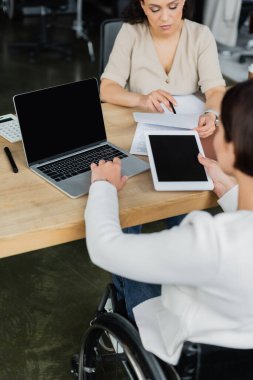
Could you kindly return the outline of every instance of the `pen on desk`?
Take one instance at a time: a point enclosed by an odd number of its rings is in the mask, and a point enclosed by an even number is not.
[[[176,111],[172,102],[170,100],[169,102],[171,107],[174,114],[176,114]]]
[[[18,169],[14,160],[11,152],[9,148],[8,147],[4,147],[4,150],[9,161],[11,165],[13,172],[16,173],[18,172]]]

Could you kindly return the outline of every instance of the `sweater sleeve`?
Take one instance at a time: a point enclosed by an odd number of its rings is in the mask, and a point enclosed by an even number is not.
[[[119,211],[117,191],[110,183],[101,181],[94,183],[91,187],[85,213],[87,247],[91,260],[100,267],[110,272],[138,281],[161,284],[171,284],[176,283],[194,285],[205,283],[216,273],[219,258],[218,254],[216,233],[213,227],[214,219],[208,212],[194,212],[188,215],[182,224],[171,229],[149,234],[142,234],[136,235],[123,233],[119,221]]]
[[[238,197],[239,187],[240,186],[236,185],[232,188],[221,197],[218,201],[218,203],[222,208],[225,212],[233,212],[237,210],[238,204]]]

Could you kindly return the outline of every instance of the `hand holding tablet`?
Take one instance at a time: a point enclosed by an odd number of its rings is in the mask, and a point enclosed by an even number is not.
[[[214,186],[204,167],[198,162],[198,153],[201,153],[204,157],[204,153],[200,139],[196,131],[176,131],[167,130],[169,131],[157,132],[151,131],[145,133],[145,137],[148,154],[154,186],[157,191],[180,191],[203,190],[212,190]]]

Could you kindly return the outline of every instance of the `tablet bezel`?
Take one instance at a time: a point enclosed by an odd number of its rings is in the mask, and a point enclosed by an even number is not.
[[[149,136],[152,135],[160,136],[163,135],[193,135],[195,138],[199,152],[205,157],[204,151],[198,134],[196,131],[185,131],[170,130],[166,131],[162,131],[158,132],[152,131],[145,131],[145,138],[146,144],[149,160],[151,172],[152,177],[155,190],[160,191],[186,191],[211,190],[214,188],[213,181],[207,173],[206,169],[203,167],[205,171],[207,177],[207,181],[159,181],[157,175],[153,154],[151,147]]]

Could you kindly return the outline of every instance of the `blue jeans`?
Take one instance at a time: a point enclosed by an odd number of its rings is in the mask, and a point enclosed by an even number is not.
[[[171,217],[164,219],[167,229],[171,228],[174,226],[179,225],[186,215],[187,214],[183,214],[179,215]],[[142,225],[135,225],[137,226],[128,227],[124,228],[123,231],[125,233],[129,233],[138,234],[142,232]]]
[[[130,320],[134,321],[134,317],[133,314],[132,309],[140,303],[151,298],[161,295],[161,285],[157,285],[135,281],[116,275],[112,274],[112,280],[117,292],[117,297],[118,301],[124,301],[124,305],[126,310],[127,316]]]
[[[124,301],[127,317],[134,322],[134,318],[132,310],[134,307],[148,299],[156,297],[161,295],[161,285],[145,283],[131,280],[117,275],[113,274],[112,279],[117,292],[118,301]],[[166,226],[169,228],[180,224],[185,215],[185,214],[165,219]],[[131,227],[125,228],[123,230],[124,233],[130,233],[137,234],[141,233],[142,225],[139,225]]]
[[[180,215],[179,215],[171,217],[165,219],[165,223],[168,230],[169,229],[175,226],[180,224],[186,215],[187,214],[182,214]]]

